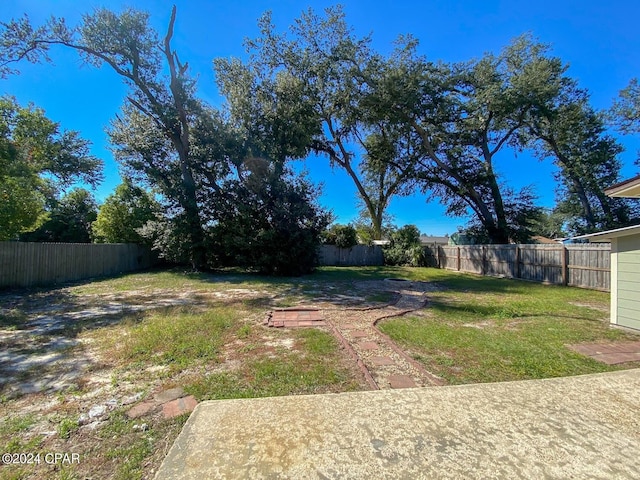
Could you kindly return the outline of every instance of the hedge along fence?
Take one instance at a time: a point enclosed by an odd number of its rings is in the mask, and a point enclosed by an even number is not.
[[[90,244],[0,242],[0,288],[42,286],[122,273],[149,268],[157,264],[157,256],[147,248],[134,244]]]
[[[321,245],[319,249],[319,265],[324,266],[380,266],[384,264],[384,260],[382,247],[378,245],[371,246],[359,245],[349,248],[341,248],[334,245]]]
[[[486,275],[520,279],[544,283],[564,285],[606,291],[610,291],[610,244],[538,245],[488,245],[442,246],[426,247],[430,264],[445,269]]]

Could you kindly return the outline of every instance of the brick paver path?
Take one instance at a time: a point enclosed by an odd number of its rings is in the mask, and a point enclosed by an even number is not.
[[[626,342],[590,344],[586,344],[568,345],[569,348],[579,353],[589,356],[594,359],[610,365],[636,361],[640,361],[640,340],[633,342]]]
[[[321,313],[318,309],[298,308],[291,308],[277,309],[270,313],[265,323],[268,327],[284,327],[288,328],[322,326],[327,326]]]
[[[186,394],[182,388],[178,387],[158,392],[150,399],[139,403],[127,411],[127,415],[131,419],[139,418],[154,412],[161,408],[164,419],[169,419],[193,411],[198,403],[195,397]]]
[[[383,289],[400,293],[400,298],[395,304],[377,308],[359,309],[355,308],[323,309],[322,313],[336,335],[352,354],[357,362],[366,370],[365,374],[372,388],[378,389],[401,388],[443,385],[444,381],[429,372],[420,364],[404,352],[387,336],[377,328],[376,323],[383,319],[403,315],[423,308],[427,302],[426,292],[433,288],[431,284],[424,282],[409,282],[385,281]]]
[[[356,308],[343,307],[339,308],[322,304],[312,307],[296,307],[273,310],[264,323],[270,327],[282,327],[287,328],[321,326],[328,326],[360,368],[371,388],[376,389],[402,388],[443,385],[444,381],[432,374],[398,347],[391,339],[377,328],[376,323],[382,319],[404,315],[423,308],[427,302],[426,293],[435,287],[429,283],[392,280],[368,282],[372,289],[396,292],[400,298],[394,304],[378,307]]]

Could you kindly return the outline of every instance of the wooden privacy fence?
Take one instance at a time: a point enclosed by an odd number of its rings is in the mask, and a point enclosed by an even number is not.
[[[605,291],[610,291],[610,244],[534,245],[479,245],[427,247],[427,253],[430,258],[430,263],[441,268],[484,275],[507,277],[546,283],[572,286]]]
[[[319,251],[319,264],[322,266],[380,266],[384,264],[384,260],[382,247],[375,245],[373,246],[359,245],[349,248],[342,248],[332,245],[321,245]]]
[[[79,280],[94,277],[110,275],[149,268],[157,263],[157,258],[148,248],[133,244],[89,244],[0,242],[0,287],[23,287],[40,286]]]

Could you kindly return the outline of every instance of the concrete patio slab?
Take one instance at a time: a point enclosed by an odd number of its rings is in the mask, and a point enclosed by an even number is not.
[[[333,479],[348,478],[403,479],[503,478],[507,479],[556,478],[624,479],[637,478],[640,450],[640,369],[603,374],[533,381],[286,397],[202,402],[196,407],[157,473],[156,479],[261,479],[272,478]]]

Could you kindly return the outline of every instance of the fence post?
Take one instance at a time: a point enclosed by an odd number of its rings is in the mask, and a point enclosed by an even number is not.
[[[520,268],[520,256],[521,254],[519,245],[516,245],[515,260],[515,278],[519,278],[521,277]]]
[[[435,265],[433,266],[437,266],[439,268],[438,256],[438,252],[436,243],[434,242],[432,251],[433,261]]]
[[[562,280],[562,285],[566,286],[567,284],[568,286],[568,255],[567,248],[564,244],[562,247],[561,254],[561,258]]]
[[[482,256],[481,273],[482,275],[486,275],[487,268],[486,266],[487,262],[486,255],[486,246],[484,245],[482,245]]]
[[[461,267],[460,247],[461,246],[457,246],[457,271],[460,271]]]

